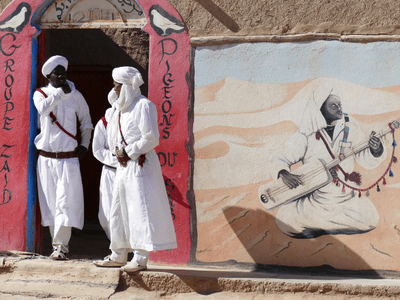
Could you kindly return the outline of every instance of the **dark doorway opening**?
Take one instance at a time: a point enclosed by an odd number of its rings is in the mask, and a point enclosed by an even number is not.
[[[113,68],[121,66],[133,66],[141,72],[145,83],[141,88],[143,95],[148,96],[148,74],[149,40],[148,34],[137,28],[119,29],[113,28],[105,29],[77,29],[43,30],[39,36],[38,75],[38,87],[48,84],[41,74],[41,67],[48,58],[54,55],[61,55],[66,57],[69,62],[67,77],[84,96],[89,106],[93,125],[94,127],[110,106],[107,100],[107,96],[113,85],[111,74]],[[70,243],[70,248],[71,255],[86,256],[90,253],[96,257],[95,251],[100,251],[97,257],[107,253],[108,243],[106,236],[102,230],[98,221],[99,197],[99,187],[102,164],[93,157],[91,144],[87,153],[80,163],[81,172],[84,190],[85,212],[85,224],[82,232],[75,231]],[[46,255],[51,252],[51,243],[47,228],[41,231],[39,251]]]

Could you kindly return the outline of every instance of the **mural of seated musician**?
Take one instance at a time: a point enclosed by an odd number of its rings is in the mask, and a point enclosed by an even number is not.
[[[348,185],[357,186],[361,184],[361,175],[353,171],[356,163],[366,169],[373,169],[380,165],[387,157],[387,152],[380,139],[381,135],[372,132],[367,138],[355,119],[343,112],[341,100],[334,90],[325,86],[316,90],[308,101],[303,113],[302,120],[298,130],[286,143],[284,149],[277,152],[272,156],[273,178],[281,178],[283,182],[283,189],[292,194],[301,189],[309,192],[300,193],[291,201],[286,201],[280,207],[276,217],[276,222],[281,231],[291,237],[301,239],[314,238],[324,235],[346,234],[348,235],[366,233],[376,228],[379,221],[379,214],[373,203],[367,198],[368,192],[363,194],[361,189],[350,189]],[[305,165],[322,165],[327,174],[323,176],[315,170],[307,173],[296,172],[292,174],[290,167],[300,161]],[[309,182],[325,176],[325,181],[321,184],[314,186]],[[395,120],[390,126],[393,130],[399,127],[399,123]],[[333,165],[328,163],[334,161]]]

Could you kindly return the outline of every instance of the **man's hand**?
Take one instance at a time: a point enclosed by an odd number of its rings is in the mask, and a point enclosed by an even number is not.
[[[116,147],[116,153],[118,162],[122,165],[121,166],[125,167],[127,166],[127,162],[131,159],[124,150],[125,149],[118,149],[118,147]]]
[[[82,159],[86,152],[87,152],[87,148],[81,145],[79,145],[75,148],[75,152],[77,153],[79,159]]]
[[[374,157],[379,157],[382,155],[384,148],[383,150],[383,146],[379,138],[375,136],[376,132],[372,131],[370,135],[370,138],[368,143],[371,153]]]
[[[300,179],[304,176],[302,175],[298,175],[292,174],[286,170],[281,170],[278,175],[278,178],[281,177],[284,183],[291,189],[293,189],[299,186],[300,185],[304,185],[303,181]]]

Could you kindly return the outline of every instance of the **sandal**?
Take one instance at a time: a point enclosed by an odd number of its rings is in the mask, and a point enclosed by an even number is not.
[[[52,254],[49,257],[54,260],[66,260],[67,258],[65,251],[64,253],[61,249],[58,249],[54,250]]]

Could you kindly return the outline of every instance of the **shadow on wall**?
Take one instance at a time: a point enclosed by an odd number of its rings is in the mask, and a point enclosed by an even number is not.
[[[253,271],[260,271],[279,272],[293,274],[307,274],[330,275],[352,277],[381,278],[381,275],[369,265],[357,254],[335,237],[331,235],[324,236],[317,239],[293,239],[283,234],[276,225],[276,218],[263,210],[248,210],[243,214],[244,208],[233,206],[224,209],[224,216],[240,242],[255,263]],[[341,265],[351,265],[362,271],[338,270],[323,261],[339,260]],[[300,267],[301,263],[304,258],[313,261],[314,266],[306,267]],[[255,243],[254,241],[255,233],[260,231],[256,229],[264,230],[264,236]],[[269,263],[265,265],[266,257],[269,257]],[[274,261],[278,262],[286,266],[278,266]],[[241,218],[234,217],[242,214]],[[336,255],[331,256],[332,250]],[[275,242],[275,246],[270,244]],[[274,248],[274,252],[270,251]],[[264,242],[268,239],[267,243]]]
[[[217,19],[225,26],[230,30],[233,32],[238,32],[240,29],[238,24],[225,12],[213,2],[210,0],[195,0]]]

